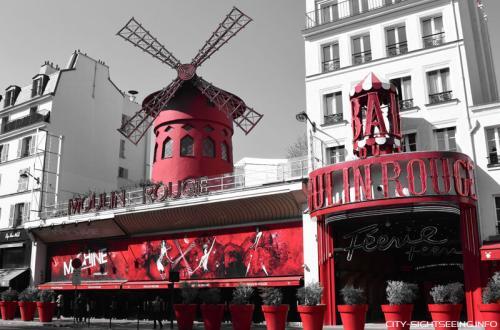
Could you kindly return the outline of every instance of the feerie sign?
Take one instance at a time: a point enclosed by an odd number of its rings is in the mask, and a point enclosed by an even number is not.
[[[334,212],[337,207],[347,204],[376,200],[394,198],[449,195],[469,198],[473,200],[477,200],[474,184],[473,163],[466,155],[454,152],[415,152],[413,153],[401,153],[336,164],[313,171],[310,175],[309,190],[309,207],[313,216]]]
[[[146,185],[143,187],[142,191],[138,190],[128,191],[124,190],[118,191],[114,191],[109,194],[105,193],[96,194],[95,192],[91,192],[86,196],[74,198],[68,201],[68,215],[81,214],[83,213],[94,212],[141,204],[147,204],[157,202],[161,202],[183,198],[199,196],[208,194],[208,179],[204,177],[203,178],[189,179],[178,181],[175,185],[171,182]]]

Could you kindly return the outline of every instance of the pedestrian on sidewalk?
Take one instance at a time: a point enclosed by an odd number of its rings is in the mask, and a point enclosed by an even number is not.
[[[163,327],[162,321],[163,301],[158,295],[152,303],[153,321],[153,328],[156,329],[156,323],[158,320],[158,322],[160,329]]]
[[[64,296],[61,294],[59,294],[56,299],[57,315],[57,319],[61,319],[61,315],[63,314],[64,302]]]

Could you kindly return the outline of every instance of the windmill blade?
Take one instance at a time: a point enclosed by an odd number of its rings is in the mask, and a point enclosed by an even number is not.
[[[253,129],[262,118],[263,116],[248,106],[239,98],[230,93],[216,87],[202,78],[198,76],[195,82],[195,86],[212,102],[222,111],[226,113],[228,117],[232,118],[234,123],[247,134]]]
[[[182,84],[183,80],[176,78],[172,83],[159,92],[146,104],[118,129],[118,131],[134,144],[137,144],[145,134],[156,118],[159,114],[166,106],[175,93]]]
[[[175,70],[180,65],[180,61],[170,52],[154,37],[133,17],[128,22],[128,23],[116,34],[145,52],[160,60],[161,62],[166,64]]]
[[[235,7],[233,8],[222,22],[221,22],[216,30],[201,49],[191,62],[191,64],[198,68],[201,64],[233,37],[251,21],[253,20]]]

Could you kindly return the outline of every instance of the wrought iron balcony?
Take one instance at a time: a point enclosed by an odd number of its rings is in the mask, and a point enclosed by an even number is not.
[[[334,114],[326,115],[324,117],[324,125],[330,125],[338,123],[343,121],[343,113],[338,113]]]
[[[413,103],[413,99],[408,99],[404,100],[400,100],[399,103],[400,107],[400,111],[404,111],[410,109],[414,107]]]
[[[1,132],[2,134],[16,130],[36,123],[41,122],[50,122],[50,112],[46,113],[48,114],[33,113],[27,116],[11,121],[8,122],[3,125],[2,126]]]
[[[362,52],[354,54],[353,55],[353,65],[357,65],[362,64],[368,62],[372,60],[372,55],[371,51],[364,51],[366,52]]]
[[[430,104],[436,104],[449,101],[452,100],[452,91],[448,91],[444,92],[432,94],[429,94],[429,100]]]
[[[390,45],[387,46],[387,56],[391,57],[403,54],[405,54],[409,51],[408,50],[407,42],[400,42],[402,43],[398,43]]]
[[[390,6],[407,0],[364,0],[360,4],[358,0],[345,0],[329,5],[320,7],[313,11],[306,13],[306,29],[309,29],[318,26],[342,20],[351,17],[359,15],[384,7]]]
[[[445,40],[445,33],[443,32],[439,32],[441,33],[438,33],[426,36],[423,37],[423,44],[424,48],[430,48],[438,46],[443,44]]]
[[[340,61],[339,59],[336,59],[328,61],[323,61],[322,64],[322,72],[327,72],[334,71],[340,69]]]

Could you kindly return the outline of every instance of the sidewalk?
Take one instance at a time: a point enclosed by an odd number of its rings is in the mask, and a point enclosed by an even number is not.
[[[109,319],[92,319],[90,326],[81,324],[79,325],[74,324],[72,318],[66,318],[61,320],[54,320],[53,322],[44,324],[36,321],[30,322],[24,322],[20,320],[6,321],[0,319],[0,328],[12,330],[25,329],[67,329],[71,328],[78,329],[103,329],[109,329]],[[112,320],[112,329],[127,330],[134,330],[138,329],[137,324],[137,320],[120,320]],[[153,322],[148,320],[141,320],[139,323],[139,329],[153,329]],[[379,323],[381,324],[367,324],[365,328],[367,330],[379,330],[386,329],[385,324]],[[325,326],[324,330],[340,330],[344,328],[341,326]],[[303,329],[299,324],[292,324],[286,328],[288,330]],[[482,330],[485,328],[475,327],[462,327],[458,330]],[[195,323],[194,329],[200,330],[204,329],[203,323]],[[229,330],[233,328],[230,323],[225,323],[221,328],[225,330]],[[266,330],[265,325],[253,325],[252,329]],[[170,330],[170,323],[165,321],[163,324],[163,330]],[[422,329],[428,329],[432,330],[432,328],[422,327],[412,327],[411,330]],[[174,329],[177,329],[176,325],[174,323]]]

